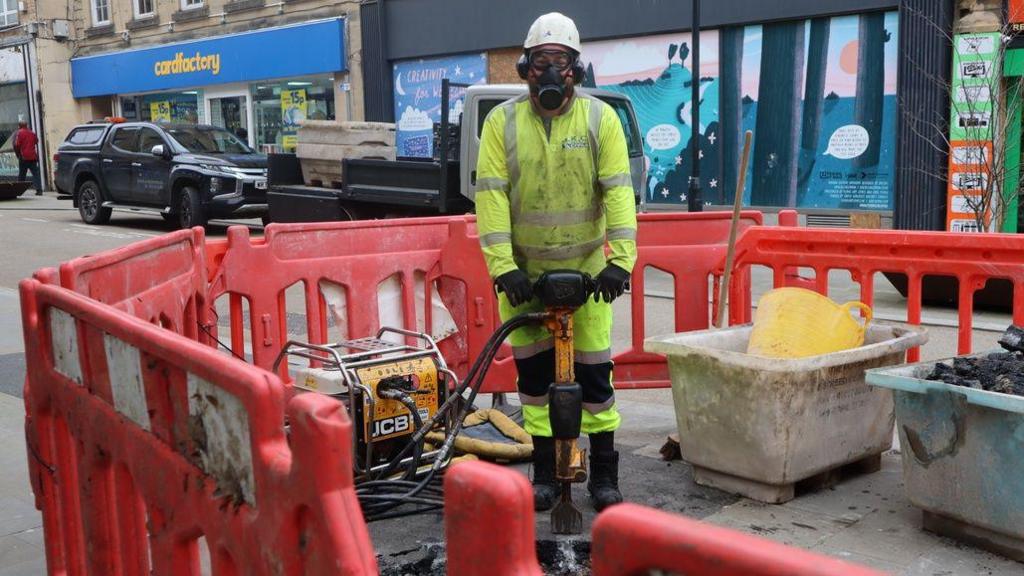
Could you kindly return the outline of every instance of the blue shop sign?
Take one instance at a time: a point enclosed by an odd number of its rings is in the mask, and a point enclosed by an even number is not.
[[[336,72],[347,70],[344,49],[344,19],[336,18],[217,37],[72,59],[72,91],[75,98],[162,90]]]

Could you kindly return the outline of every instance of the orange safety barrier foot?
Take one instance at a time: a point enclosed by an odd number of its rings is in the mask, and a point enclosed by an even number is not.
[[[460,576],[539,576],[544,574],[536,558],[532,486],[524,476],[490,463],[471,461],[455,465],[446,473],[444,483],[445,505],[445,532],[448,536],[447,555],[447,574]]]

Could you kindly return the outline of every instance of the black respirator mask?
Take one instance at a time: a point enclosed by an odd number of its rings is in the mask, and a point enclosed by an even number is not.
[[[559,109],[562,105],[566,97],[566,91],[565,80],[561,72],[554,66],[548,66],[545,70],[539,77],[535,86],[531,87],[538,100],[539,104],[546,110],[553,111]]]

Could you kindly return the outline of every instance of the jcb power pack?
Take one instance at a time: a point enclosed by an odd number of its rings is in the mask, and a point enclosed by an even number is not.
[[[433,417],[447,397],[449,383],[458,381],[449,370],[434,342],[428,335],[394,328],[381,328],[376,337],[345,341],[327,345],[318,345],[291,341],[286,344],[276,362],[275,369],[287,357],[301,357],[309,361],[307,365],[292,366],[295,386],[300,389],[332,396],[345,404],[355,425],[354,440],[356,482],[374,479],[387,468],[392,459],[406,448],[414,433]],[[424,453],[415,458],[418,464],[429,464],[435,453]],[[398,468],[413,461],[414,457],[410,456],[400,462]],[[389,334],[400,342],[387,341]]]

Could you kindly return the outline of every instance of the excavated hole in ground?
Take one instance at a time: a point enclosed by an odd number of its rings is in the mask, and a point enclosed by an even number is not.
[[[536,542],[537,557],[545,575],[554,576],[582,576],[591,574],[591,562],[590,558],[591,542],[582,540],[542,540]],[[380,557],[381,576],[446,576],[446,547],[441,544],[428,544],[417,550],[400,555],[416,557],[404,560],[395,555],[388,558]]]

